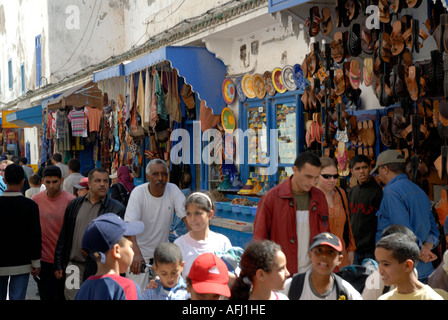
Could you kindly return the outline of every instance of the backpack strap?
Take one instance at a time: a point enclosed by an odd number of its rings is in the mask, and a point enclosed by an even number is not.
[[[338,187],[336,187],[336,189],[339,194],[341,198],[343,207],[344,207],[344,211],[346,215],[346,220],[344,226],[343,235],[343,239],[345,243],[346,249],[348,249],[350,240],[349,220],[348,209],[348,201],[346,197],[345,192],[341,192],[340,188]]]
[[[302,293],[303,288],[304,284],[304,281],[306,273],[302,273],[292,277],[292,279],[290,287],[288,294],[288,298],[291,300],[299,300]]]
[[[336,274],[334,273],[333,272],[336,288],[336,292],[337,300],[348,300],[348,297],[342,284],[342,278]],[[344,295],[344,299],[343,297]]]

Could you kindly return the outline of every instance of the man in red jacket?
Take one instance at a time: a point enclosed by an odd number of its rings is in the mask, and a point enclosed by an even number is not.
[[[253,236],[254,240],[270,239],[280,245],[287,258],[287,268],[291,275],[304,272],[311,266],[308,254],[310,244],[313,237],[320,233],[329,231],[328,212],[328,206],[325,196],[322,191],[315,187],[317,179],[320,173],[320,160],[313,152],[303,152],[296,158],[293,168],[294,174],[285,181],[272,189],[260,199],[255,219]]]

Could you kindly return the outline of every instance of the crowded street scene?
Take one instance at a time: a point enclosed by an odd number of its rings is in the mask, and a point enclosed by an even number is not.
[[[302,300],[319,309],[319,300],[448,300],[448,36],[448,6],[445,0],[115,0],[0,0],[0,242],[4,244],[0,261],[0,305],[19,300],[37,305],[52,302],[112,300],[140,300],[144,307],[148,300],[181,300],[160,305],[170,317],[261,317],[289,316],[293,303],[267,300]]]

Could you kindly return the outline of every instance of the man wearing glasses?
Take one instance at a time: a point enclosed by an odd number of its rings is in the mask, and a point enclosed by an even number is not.
[[[378,221],[378,225],[376,237],[376,241],[380,240],[382,232],[385,228],[391,225],[402,225],[410,229],[416,235],[419,246],[421,247],[420,260],[417,265],[418,277],[419,281],[426,283],[428,277],[433,271],[432,261],[437,257],[430,250],[439,242],[439,232],[433,215],[431,209],[431,202],[425,192],[417,185],[411,181],[405,173],[406,161],[402,155],[395,150],[389,150],[384,151],[378,156],[375,168],[371,171],[371,175],[377,172],[380,180],[386,185],[383,190],[383,198],[379,209],[377,213]]]
[[[296,158],[293,168],[293,175],[283,182],[270,190],[260,199],[255,219],[253,236],[254,240],[260,240],[267,239],[280,244],[287,258],[287,268],[291,275],[298,273],[306,272],[311,266],[308,252],[311,241],[318,233],[329,231],[328,206],[325,196],[315,185],[320,173],[321,165],[319,157],[311,152],[303,152]]]

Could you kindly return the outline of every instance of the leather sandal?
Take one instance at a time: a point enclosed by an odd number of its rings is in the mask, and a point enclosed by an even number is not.
[[[406,85],[410,96],[413,101],[415,101],[419,99],[420,93],[419,87],[420,87],[419,83],[420,81],[419,76],[417,73],[417,68],[414,66],[410,66],[412,67],[409,67],[408,75],[406,78]]]
[[[346,13],[348,18],[349,23],[357,18],[359,14],[359,10],[360,8],[359,4],[357,0],[347,0],[345,4]]]
[[[350,62],[349,81],[353,89],[358,89],[360,84],[361,76],[361,70],[360,70],[358,61],[355,59]]]
[[[392,55],[396,56],[402,53],[405,47],[405,42],[402,35],[402,23],[400,20],[396,20],[392,25],[393,29],[390,35],[391,49],[391,51]]]
[[[374,30],[367,28],[365,21],[362,25],[361,36],[361,47],[363,51],[367,54],[372,54],[374,51],[376,39],[376,34],[375,30]]]
[[[373,59],[371,58],[366,58],[364,59],[363,72],[363,82],[366,87],[370,86],[372,83],[374,78],[373,65]]]
[[[388,147],[391,147],[393,140],[391,134],[390,127],[390,118],[387,116],[383,116],[382,115],[379,130],[380,128],[380,138],[383,144]]]
[[[392,78],[391,84],[392,94],[396,97],[404,97],[407,93],[406,89],[405,74],[405,67],[400,64],[393,67],[393,71],[391,75],[391,80]]]
[[[447,14],[441,14],[440,17],[440,22],[436,28],[433,33],[433,37],[437,45],[439,53],[443,53],[445,51],[444,42],[445,27],[446,25]]]
[[[374,146],[375,142],[375,136],[374,125],[373,120],[368,120],[367,123],[367,129],[366,140],[367,146],[372,147]]]
[[[303,93],[301,99],[303,106],[304,111],[308,111],[309,109],[309,86],[308,84],[305,88]]]
[[[322,27],[321,25],[322,33],[323,35],[327,35],[330,34],[333,28],[333,24],[331,18],[331,12],[329,8],[327,7],[326,7],[322,9]]]
[[[335,72],[334,82],[335,92],[338,96],[342,95],[345,91],[346,87],[344,70],[342,69],[336,69]]]
[[[379,0],[378,6],[379,10],[379,18],[380,22],[388,24],[390,21],[391,20],[389,8],[390,8],[390,0]]]
[[[438,100],[434,100],[433,103],[433,114],[432,116],[433,126],[436,127],[438,122],[439,114],[439,102]]]
[[[344,36],[342,32],[337,30],[334,34],[334,40],[330,43],[331,49],[331,56],[336,63],[339,63],[343,61],[346,55],[345,50],[346,45],[344,40]]]
[[[347,47],[349,55],[353,57],[357,57],[362,52],[361,41],[361,28],[360,24],[356,23],[353,23],[350,27],[349,31]]]
[[[423,0],[406,0],[406,2],[409,8],[417,8],[421,5],[422,1]]]
[[[407,127],[406,122],[406,120],[404,116],[404,109],[401,107],[395,107],[393,113],[393,117],[392,122],[391,131],[394,136],[398,138],[402,138],[403,136],[402,131]],[[411,129],[412,132],[412,126],[410,129]]]
[[[321,20],[319,7],[315,6],[314,6],[310,9],[309,28],[309,33],[311,37],[313,37],[317,36],[320,31],[320,26]]]
[[[378,50],[379,52],[379,56],[382,62],[386,63],[390,63],[391,51],[390,35],[386,32],[382,32],[380,35],[379,40],[379,46]]]

